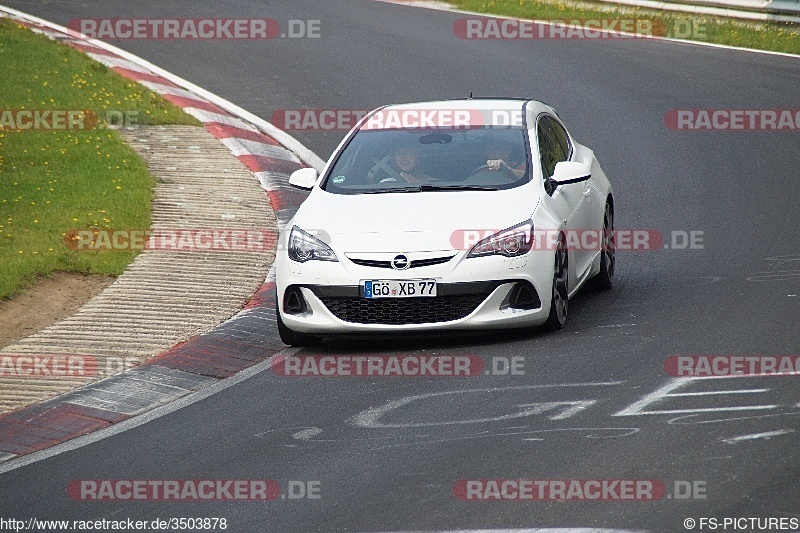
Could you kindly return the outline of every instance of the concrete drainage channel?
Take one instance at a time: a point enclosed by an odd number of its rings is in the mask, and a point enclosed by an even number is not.
[[[0,416],[0,472],[33,460],[20,456],[43,450],[165,406],[198,391],[225,387],[224,380],[241,372],[239,380],[264,367],[285,347],[278,338],[275,316],[274,283],[271,273],[264,276],[273,261],[278,230],[292,215],[306,195],[288,186],[288,173],[307,165],[320,169],[325,163],[292,138],[244,110],[115,47],[81,37],[70,30],[1,6],[0,16],[6,16],[50,38],[79,49],[119,73],[150,88],[200,120],[205,127],[153,127],[121,132],[126,141],[148,161],[151,172],[160,180],[153,205],[153,231],[165,228],[249,230],[273,236],[270,247],[246,253],[189,251],[144,251],[118,280],[70,318],[2,350],[0,354],[88,354],[101,367],[104,360],[134,360],[141,365],[97,382],[97,375],[73,379],[59,378],[26,380],[23,388],[20,378],[0,379],[0,410],[15,409]]]

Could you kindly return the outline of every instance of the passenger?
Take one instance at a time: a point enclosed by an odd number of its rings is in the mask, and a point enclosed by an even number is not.
[[[512,146],[497,139],[489,139],[485,144],[487,159],[486,164],[489,170],[496,171],[503,170],[505,171],[516,180],[522,178],[526,172],[526,163],[523,157],[521,162],[512,157]]]

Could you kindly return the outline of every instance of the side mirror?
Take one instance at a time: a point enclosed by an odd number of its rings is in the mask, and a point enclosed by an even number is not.
[[[591,171],[589,166],[583,163],[577,162],[563,161],[556,164],[553,176],[551,178],[551,182],[556,186],[564,185],[586,181],[591,178]]]
[[[313,188],[318,179],[318,174],[316,169],[312,168],[303,168],[295,171],[290,175],[289,182],[290,185],[303,189],[309,190]]]

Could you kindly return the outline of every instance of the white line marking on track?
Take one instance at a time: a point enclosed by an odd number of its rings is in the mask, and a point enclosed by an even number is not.
[[[678,425],[709,424],[735,421],[750,420],[800,415],[800,411],[794,411],[790,412],[747,416],[712,419],[709,420],[705,419],[697,420],[702,414],[692,414],[678,417],[668,420],[667,424]]]
[[[720,439],[724,442],[730,444],[736,444],[740,442],[762,439],[769,439],[773,437],[789,434],[793,432],[793,430],[788,430],[785,429],[773,431],[743,435],[727,439]]]
[[[567,407],[549,418],[552,420],[560,420],[570,417],[594,404],[595,400],[579,401],[541,402],[515,405],[522,410],[493,417],[454,421],[403,423],[384,423],[379,420],[390,412],[419,400],[457,395],[499,392],[518,390],[524,390],[614,386],[625,383],[621,381],[610,382],[572,383],[487,388],[477,389],[463,389],[406,396],[396,400],[390,401],[378,407],[369,408],[349,418],[346,422],[353,426],[365,428],[407,428],[472,424],[490,422],[496,422],[541,414],[548,411]]]
[[[636,402],[611,416],[630,416],[676,414],[683,414],[761,410],[775,409],[780,406],[771,404],[705,408],[697,408],[654,410],[648,410],[645,408],[669,398],[690,396],[699,397],[710,395],[728,395],[762,393],[770,389],[737,389],[718,391],[712,391],[680,393],[673,392],[687,385],[712,379],[727,379],[723,377],[704,377],[702,378],[674,378],[662,387],[651,393],[646,395]]]

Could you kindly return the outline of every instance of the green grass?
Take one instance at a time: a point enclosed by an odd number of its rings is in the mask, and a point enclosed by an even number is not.
[[[629,19],[638,17],[654,19],[662,22],[667,36],[683,36],[682,28],[692,27],[701,30],[696,37],[687,36],[683,38],[726,45],[782,52],[796,54],[800,54],[800,26],[788,24],[748,21],[667,11],[658,11],[607,3],[578,0],[447,0],[458,9],[483,13],[541,20],[588,19],[607,18],[612,17]]]
[[[151,91],[122,77],[77,51],[29,31],[8,20],[0,19],[0,72],[4,72],[0,90],[0,110],[91,110],[100,120],[99,126],[85,130],[0,130],[0,298],[13,296],[41,276],[57,271],[119,275],[136,256],[132,251],[96,252],[70,250],[65,240],[66,234],[73,229],[111,229],[148,228],[150,223],[150,203],[154,181],[139,156],[123,142],[115,130],[106,128],[104,122],[110,111],[127,113],[143,123],[160,124],[199,124],[196,120]]]

